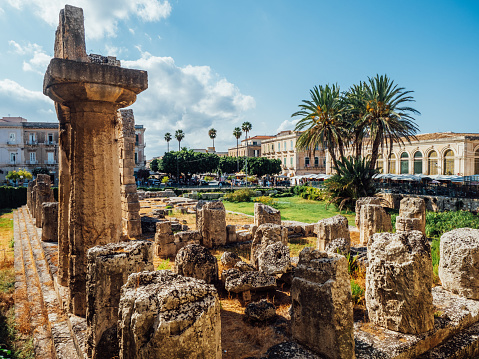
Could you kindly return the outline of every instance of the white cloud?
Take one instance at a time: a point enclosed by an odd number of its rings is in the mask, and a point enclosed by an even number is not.
[[[154,22],[166,18],[170,15],[172,9],[168,0],[103,0],[99,1],[95,0],[70,0],[68,4],[83,8],[85,20],[85,29],[87,38],[93,38],[97,39],[105,36],[112,37],[116,36],[117,29],[119,21],[123,21],[134,16],[145,22]],[[7,0],[11,6],[21,10],[25,8],[30,9],[39,17],[52,26],[57,26],[59,11],[64,8],[65,0]]]
[[[255,107],[255,101],[253,97],[242,94],[236,86],[218,75],[208,66],[196,66],[190,65],[183,67],[177,66],[171,57],[157,57],[143,51],[141,58],[135,61],[123,61],[122,65],[126,67],[147,70],[149,78],[149,89],[138,96],[137,102],[133,107],[137,124],[143,124],[146,128],[147,153],[149,157],[160,155],[166,150],[166,143],[163,139],[164,133],[169,132],[173,134],[177,129],[181,129],[185,132],[186,136],[182,144],[191,148],[204,148],[213,145],[207,134],[209,128],[214,127],[219,132],[215,141],[215,147],[219,150],[225,150],[236,142],[232,134],[234,127],[245,121],[245,112]],[[170,148],[177,148],[172,146],[177,143],[174,139],[170,144]]]
[[[52,57],[43,51],[42,47],[35,43],[28,43],[25,45],[21,45],[13,40],[9,41],[9,45],[13,48],[13,52],[19,55],[24,56],[31,56],[30,60],[23,60],[23,71],[31,71],[43,75]]]
[[[129,32],[134,35],[135,34],[135,30],[131,28],[129,28]]]
[[[0,81],[0,98],[10,98],[20,102],[38,102],[51,103],[53,102],[40,91],[33,91],[25,88],[16,82],[9,79],[5,79]]]
[[[286,130],[294,130],[295,126],[299,121],[299,119],[294,119],[296,120],[284,120],[280,125],[276,131],[279,132]]]

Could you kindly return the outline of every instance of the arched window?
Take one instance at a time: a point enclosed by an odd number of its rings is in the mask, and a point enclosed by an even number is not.
[[[408,174],[409,172],[409,156],[407,152],[403,152],[401,155],[400,164],[400,173],[403,174]]]
[[[421,152],[420,151],[416,151],[414,155],[414,174],[422,174],[423,170],[422,168],[423,164],[422,161],[423,157]]]
[[[389,157],[389,171],[388,173],[392,174],[396,174],[396,157],[394,153],[392,153]]]
[[[454,153],[452,150],[448,149],[444,154],[444,165],[443,174],[446,175],[452,175],[455,173],[454,164]]]
[[[383,156],[380,154],[377,159],[376,166],[377,170],[378,168],[379,173],[384,173],[384,167]]]
[[[475,174],[479,175],[479,150],[478,148],[475,152],[475,167],[474,174]]]
[[[431,151],[428,156],[428,175],[437,175],[438,173],[438,156],[436,151]]]

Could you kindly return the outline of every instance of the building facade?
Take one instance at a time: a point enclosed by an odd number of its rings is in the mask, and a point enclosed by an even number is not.
[[[20,117],[4,117],[0,119],[0,183],[5,183],[5,177],[9,171],[16,170],[23,168],[30,172],[37,168],[47,168],[54,179],[54,184],[58,184],[58,145],[59,127],[58,122],[29,122],[25,119]],[[135,171],[144,167],[146,162],[144,152],[145,145],[144,140],[144,136],[145,128],[141,125],[135,125],[136,142],[135,145]]]
[[[262,142],[261,147],[261,156],[271,159],[280,159],[282,166],[282,174],[290,177],[307,174],[322,174],[326,173],[326,159],[324,149],[318,147],[313,151],[298,151],[295,144],[302,133],[301,131],[289,131],[282,131],[275,136]]]
[[[460,133],[445,132],[441,133],[422,134],[416,135],[416,139],[412,139],[410,143],[405,141],[404,144],[395,143],[391,150],[384,148],[380,153],[377,163],[377,167],[381,173],[400,174],[447,175],[455,175],[466,176],[479,174],[479,133]],[[326,173],[331,174],[332,170],[332,162],[328,153],[327,160],[327,169]],[[370,146],[367,146],[365,154],[370,155],[371,151]]]
[[[236,146],[228,149],[228,156],[235,157],[239,156],[240,157],[262,157],[262,148],[261,144],[265,141],[274,138],[274,136],[254,136],[247,139],[242,140],[237,148]]]

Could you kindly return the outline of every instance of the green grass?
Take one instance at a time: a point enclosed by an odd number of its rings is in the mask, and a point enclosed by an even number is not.
[[[290,240],[289,238],[288,246],[290,250],[290,256],[293,257],[297,257],[303,248],[307,247],[313,247],[313,249],[316,245],[316,240],[314,237],[313,239],[309,238],[291,238]]]
[[[364,300],[365,290],[353,279],[351,279],[350,282],[351,286],[352,298],[354,304],[361,304]]]
[[[167,259],[161,260],[159,266],[158,264],[157,270],[171,270],[173,265],[173,263],[170,263],[170,259],[168,257]]]
[[[282,220],[289,220],[310,223],[316,222],[321,219],[328,218],[338,214],[342,214],[347,218],[350,225],[354,225],[354,220],[355,216],[354,212],[345,213],[344,211],[341,213],[332,206],[326,207],[326,202],[303,199],[297,196],[291,197],[279,198],[276,206],[281,212],[281,216]],[[254,214],[254,202],[245,202],[235,203],[224,201],[225,208],[230,211],[243,213],[250,215]]]

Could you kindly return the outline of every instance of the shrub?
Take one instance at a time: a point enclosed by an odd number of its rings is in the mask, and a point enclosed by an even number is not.
[[[250,202],[252,197],[255,195],[254,190],[247,188],[243,189],[237,190],[232,193],[227,193],[223,198],[224,200],[232,202]]]
[[[0,208],[16,208],[26,204],[27,200],[27,187],[16,187],[4,186],[0,188]]]
[[[278,204],[278,201],[273,198],[269,196],[261,196],[254,199],[254,202],[259,202],[269,206],[274,207]]]
[[[364,300],[365,290],[353,279],[350,280],[351,286],[351,290],[353,303],[356,304],[361,304]]]
[[[426,236],[434,238],[439,238],[443,234],[454,229],[459,228],[463,228],[467,227],[470,228],[479,229],[479,217],[471,212],[463,211],[459,211],[455,212],[426,212]]]

